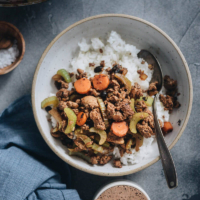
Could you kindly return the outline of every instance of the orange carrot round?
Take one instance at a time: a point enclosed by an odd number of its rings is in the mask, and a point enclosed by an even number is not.
[[[172,131],[173,129],[173,127],[171,123],[169,122],[164,122],[164,126],[162,128],[163,133],[166,134]]]
[[[84,125],[87,119],[87,117],[85,113],[83,112],[79,112],[77,116],[77,120],[76,123],[79,127],[80,126]]]
[[[93,79],[93,85],[96,90],[104,90],[108,87],[109,83],[109,79],[107,75],[103,74],[98,74],[100,75],[95,75]]]
[[[128,125],[127,123],[123,121],[124,122],[113,122],[111,126],[111,129],[113,133],[114,134],[119,137],[122,137],[126,135],[128,131]]]
[[[74,86],[76,90],[76,92],[80,94],[84,94],[88,93],[91,88],[91,84],[90,80],[89,80],[86,78],[82,78],[78,80],[74,83]]]

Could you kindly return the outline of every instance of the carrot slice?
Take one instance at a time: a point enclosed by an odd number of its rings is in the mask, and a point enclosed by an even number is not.
[[[128,131],[129,127],[128,129],[128,125],[127,123],[123,121],[124,122],[113,122],[111,126],[111,129],[113,133],[114,134],[119,137],[122,137],[126,135]]]
[[[80,126],[84,125],[87,119],[87,117],[85,113],[83,112],[79,112],[77,116],[77,120],[76,123],[79,127]]]
[[[171,123],[169,122],[164,122],[164,127],[163,125],[162,130],[164,134],[164,135],[172,131],[173,129],[173,127]]]
[[[109,83],[109,79],[107,75],[103,74],[98,74],[100,75],[95,75],[93,79],[93,85],[96,90],[104,90],[108,87]]]
[[[78,80],[74,83],[74,86],[76,90],[76,92],[80,94],[84,94],[88,93],[91,88],[91,84],[90,80],[89,80],[86,78],[82,78]]]

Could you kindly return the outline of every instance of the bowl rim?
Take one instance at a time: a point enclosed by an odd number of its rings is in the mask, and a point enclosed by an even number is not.
[[[187,75],[189,83],[189,105],[187,110],[187,114],[183,125],[180,131],[175,139],[169,147],[169,150],[173,149],[172,148],[177,142],[180,138],[184,130],[185,129],[189,119],[192,107],[193,95],[193,89],[191,75],[186,61],[182,53],[179,48],[173,40],[163,31],[159,28],[153,24],[147,21],[137,17],[129,15],[121,14],[100,14],[102,15],[97,15],[86,18],[79,21],[73,24],[68,27],[55,37],[45,50],[40,59],[36,68],[35,73],[33,78],[32,89],[32,107],[35,120],[39,130],[42,136],[45,141],[55,154],[59,157],[64,161],[74,167],[85,172],[96,175],[105,176],[120,176],[132,174],[142,170],[148,167],[157,162],[160,158],[160,156],[156,157],[155,159],[148,163],[136,169],[129,170],[125,172],[108,173],[104,172],[92,171],[90,169],[84,168],[79,165],[74,163],[58,153],[56,149],[51,145],[42,129],[42,128],[37,117],[35,101],[35,93],[37,76],[41,65],[44,59],[48,52],[57,40],[64,34],[68,31],[76,26],[85,22],[88,21],[99,18],[110,17],[119,17],[126,18],[138,21],[147,25],[155,29],[167,39],[174,47],[178,53],[181,58],[185,68]]]
[[[137,183],[130,180],[124,179],[119,179],[117,180],[111,181],[99,188],[95,194],[93,198],[93,200],[97,200],[97,198],[107,190],[113,187],[118,186],[128,186],[138,189],[140,191],[146,196],[147,200],[151,200],[149,196],[145,190],[138,184]]]
[[[21,55],[18,57],[16,61],[14,61],[14,65],[12,65],[13,63],[10,65],[0,69],[0,75],[4,75],[12,71],[13,70],[19,65],[23,58],[25,53],[25,42],[24,38],[22,34],[17,27],[10,23],[5,21],[0,21],[0,24],[5,24],[9,26],[14,30],[15,30],[21,39],[22,47]]]

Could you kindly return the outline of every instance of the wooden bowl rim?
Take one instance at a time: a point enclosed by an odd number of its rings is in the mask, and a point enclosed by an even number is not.
[[[16,3],[18,2],[14,3],[4,3],[0,2],[0,7],[14,7],[23,6],[32,5],[40,3],[47,1],[48,0],[37,0],[33,1],[24,3]]]
[[[20,55],[12,64],[1,69],[0,70],[0,75],[3,75],[8,73],[16,68],[22,60],[24,56],[25,50],[25,41],[23,36],[17,27],[10,23],[5,21],[0,21],[0,24],[5,24],[9,26],[15,31],[16,31],[19,36],[21,40],[22,45],[22,49]]]

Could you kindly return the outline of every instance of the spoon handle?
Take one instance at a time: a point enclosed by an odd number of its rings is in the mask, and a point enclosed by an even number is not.
[[[171,189],[176,188],[178,185],[178,181],[175,166],[172,157],[166,144],[157,118],[157,110],[156,105],[157,95],[156,95],[153,106],[153,110],[155,126],[157,142],[159,150],[162,163],[163,167],[163,168],[168,186]]]

